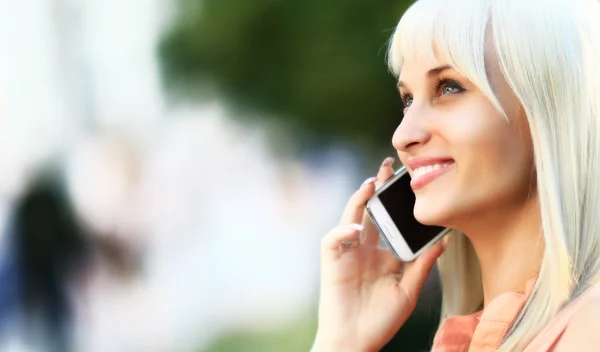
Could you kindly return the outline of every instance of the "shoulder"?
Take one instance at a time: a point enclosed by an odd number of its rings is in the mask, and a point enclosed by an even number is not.
[[[597,296],[581,305],[572,316],[568,324],[553,350],[554,352],[579,351],[583,352],[588,351],[597,351],[600,346],[600,331],[598,328],[598,321],[600,321],[600,297]]]

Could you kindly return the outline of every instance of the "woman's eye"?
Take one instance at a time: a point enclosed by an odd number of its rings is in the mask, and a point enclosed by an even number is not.
[[[445,79],[441,79],[436,85],[436,93],[437,91],[436,97],[438,97],[438,94],[442,96],[445,95],[457,94],[466,90],[458,82],[451,80]],[[408,108],[412,105],[413,101],[413,96],[409,93],[405,93],[400,95],[404,110]]]
[[[412,105],[413,99],[413,97],[409,95],[405,95],[403,94],[401,98],[401,100],[405,109],[409,107]]]
[[[442,91],[442,94],[450,94],[454,93],[458,91],[458,88],[450,86],[445,86]]]
[[[464,91],[464,89],[461,85],[456,82],[448,80],[443,80],[439,83],[438,87],[438,91],[441,87],[441,95],[455,94]]]

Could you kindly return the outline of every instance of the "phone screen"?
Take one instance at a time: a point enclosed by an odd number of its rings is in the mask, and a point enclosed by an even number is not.
[[[415,195],[410,185],[411,180],[410,175],[406,173],[379,194],[378,197],[409,247],[413,253],[417,252],[444,230],[444,227],[423,225],[416,220],[414,216],[414,207],[416,199]]]

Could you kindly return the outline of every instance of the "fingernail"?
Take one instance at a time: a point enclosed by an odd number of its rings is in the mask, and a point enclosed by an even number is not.
[[[444,236],[441,241],[442,243],[443,248],[446,248],[448,244],[450,239],[448,235]]]
[[[366,185],[370,183],[374,183],[377,179],[377,177],[371,177],[369,178],[363,182],[362,186]]]
[[[394,163],[395,159],[396,158],[391,157],[387,157],[386,160],[385,158],[382,164],[382,168],[384,166],[390,166]]]
[[[360,224],[351,224],[347,226],[352,230],[364,231],[362,230],[364,230],[364,226]]]

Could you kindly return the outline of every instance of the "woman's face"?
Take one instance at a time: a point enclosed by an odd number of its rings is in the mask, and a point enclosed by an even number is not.
[[[399,82],[399,89],[405,105],[404,116],[393,137],[393,144],[402,162],[407,168],[412,178],[412,185],[416,196],[415,217],[422,223],[451,227],[463,230],[465,224],[478,220],[486,222],[501,219],[498,215],[509,213],[523,205],[535,189],[530,189],[533,177],[533,152],[528,125],[519,103],[501,74],[496,60],[494,56],[486,61],[488,76],[494,92],[508,116],[509,122],[500,114],[486,97],[464,76],[445,64],[426,62],[416,59],[404,61]]]

